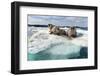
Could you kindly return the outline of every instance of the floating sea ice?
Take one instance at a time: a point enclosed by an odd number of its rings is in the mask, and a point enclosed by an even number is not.
[[[79,55],[81,53],[79,53],[82,46],[80,46],[84,44],[84,40],[83,43],[81,38],[80,40],[82,43],[78,45],[75,44],[78,44],[78,39],[77,38],[74,40],[69,40],[65,37],[55,35],[51,35],[46,31],[48,30],[41,30],[39,31],[35,34],[32,35],[28,42],[28,53],[30,53],[35,54],[39,52],[44,51],[47,53],[49,53],[54,55],[57,54],[55,55],[59,55],[63,54],[61,55],[74,56],[70,54],[72,54],[77,55],[75,54]]]

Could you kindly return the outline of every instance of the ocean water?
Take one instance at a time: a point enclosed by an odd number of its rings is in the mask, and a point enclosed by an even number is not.
[[[48,31],[47,28],[42,28],[44,27],[40,28],[32,27],[30,28],[28,28],[28,47],[27,60],[30,61],[46,60],[57,60],[72,59],[81,59],[88,58],[88,47],[86,46],[81,46],[83,45],[87,45],[83,43],[85,42],[83,41],[81,41],[77,40],[73,42],[70,41],[72,40],[69,40],[65,37],[53,35],[51,35],[46,31]],[[83,36],[83,34],[86,34],[87,36],[87,31],[85,31],[80,29],[76,31],[80,34],[82,34],[79,36]]]

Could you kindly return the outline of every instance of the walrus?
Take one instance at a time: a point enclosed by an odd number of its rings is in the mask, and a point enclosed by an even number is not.
[[[67,35],[69,38],[73,38],[77,37],[77,35],[76,28],[73,26],[71,26],[67,31]]]
[[[61,29],[57,26],[50,24],[48,24],[49,32],[50,34],[61,35],[66,35],[66,31],[62,29]]]

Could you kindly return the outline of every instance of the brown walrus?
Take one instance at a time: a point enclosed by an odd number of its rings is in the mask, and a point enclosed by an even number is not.
[[[57,26],[50,24],[48,24],[49,32],[51,34],[60,35],[64,35],[71,39],[72,38],[78,37],[77,36],[76,28],[73,26],[70,27],[67,31],[67,33],[65,30],[61,29]]]
[[[67,31],[67,35],[69,38],[73,38],[77,37],[77,35],[76,28],[73,26],[71,26]]]
[[[61,29],[57,26],[50,24],[48,24],[48,26],[50,34],[61,35],[66,35],[66,31]]]

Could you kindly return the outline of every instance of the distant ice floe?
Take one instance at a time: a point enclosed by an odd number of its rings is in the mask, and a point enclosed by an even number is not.
[[[78,37],[71,40],[70,40],[66,37],[54,35],[49,34],[48,29],[46,28],[44,29],[40,28],[42,29],[41,31],[39,27],[38,29],[36,28],[32,28],[30,32],[32,33],[33,32],[30,37],[28,37],[28,53],[35,54],[41,51],[47,50],[48,53],[55,54],[59,54],[57,55],[62,54],[66,54],[68,55],[74,53],[78,53],[80,51],[81,47],[87,47],[88,45],[88,40],[87,42],[88,38],[88,34],[87,36],[88,32],[80,29],[77,30],[78,34],[82,34],[82,35]],[[55,49],[57,50],[50,50],[50,48]],[[37,32],[34,33],[34,31],[35,31]],[[62,50],[62,51],[59,50],[63,49]],[[62,49],[59,49],[60,48]]]

